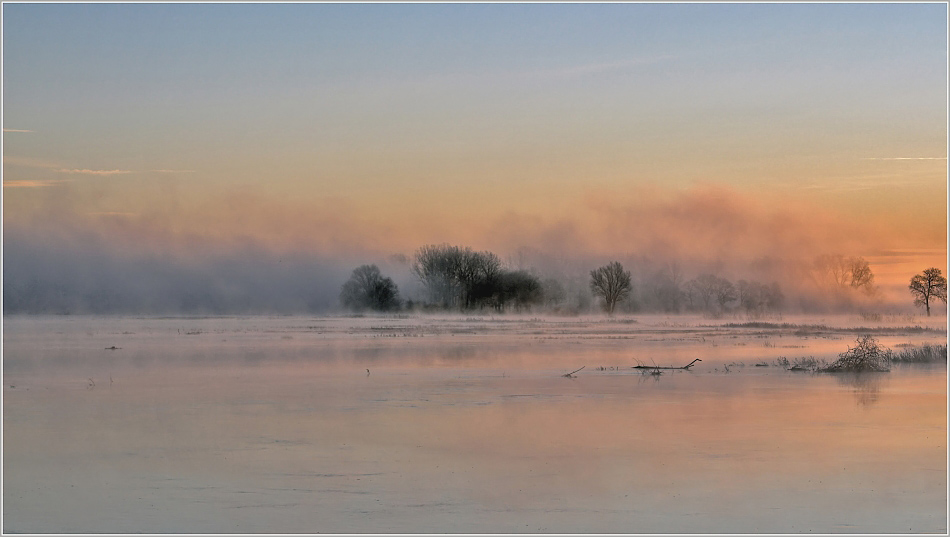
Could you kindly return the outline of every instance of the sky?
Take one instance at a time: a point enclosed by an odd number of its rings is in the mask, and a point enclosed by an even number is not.
[[[411,254],[423,244],[447,242],[509,254],[529,246],[555,255],[605,258],[634,255],[741,262],[765,256],[805,258],[825,253],[865,256],[883,281],[898,285],[929,265],[947,269],[947,7],[946,3],[842,4],[73,4],[3,3],[3,204],[5,282],[18,284],[39,265],[68,264],[102,272],[90,259],[152,260],[209,271],[208,256],[251,264],[288,255],[342,266]]]

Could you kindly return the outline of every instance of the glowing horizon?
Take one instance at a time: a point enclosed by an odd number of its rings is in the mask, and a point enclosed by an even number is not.
[[[221,4],[4,4],[3,222],[5,243],[50,248],[41,258],[55,260],[55,241],[86,245],[106,256],[172,258],[194,265],[208,251],[241,256],[246,249],[370,262],[441,241],[511,255],[526,247],[554,255],[596,258],[635,256],[741,265],[761,258],[808,258],[825,252],[869,258],[881,284],[896,288],[926,265],[947,269],[947,7],[940,4],[528,4]],[[890,253],[907,248],[919,253],[911,260]],[[6,260],[5,277],[19,279]]]

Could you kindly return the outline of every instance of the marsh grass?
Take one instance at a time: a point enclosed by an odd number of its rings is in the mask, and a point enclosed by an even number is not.
[[[813,356],[809,356],[807,357],[803,357],[795,358],[790,364],[786,359],[784,363],[789,365],[788,370],[795,371],[817,371],[826,366],[826,362],[822,359],[818,359]]]
[[[855,332],[870,332],[894,334],[899,333],[943,332],[938,329],[919,325],[896,327],[835,327],[822,324],[802,324],[766,322],[754,321],[756,322],[732,323],[725,323],[717,326],[724,328],[742,328],[784,330],[793,330],[795,335],[810,335],[816,332],[850,333]]]
[[[948,352],[947,345],[931,345],[927,344],[920,347],[909,347],[891,356],[891,362],[908,363],[924,363],[947,362]]]

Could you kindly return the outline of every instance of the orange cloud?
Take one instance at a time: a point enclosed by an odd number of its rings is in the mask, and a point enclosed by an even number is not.
[[[107,170],[77,169],[58,169],[57,172],[61,173],[106,176],[125,174],[134,173],[130,170],[121,170],[119,169]]]
[[[707,261],[724,260],[739,264],[763,258],[809,259],[824,252],[867,256],[891,249],[908,247],[903,232],[888,225],[847,217],[801,201],[748,195],[712,184],[678,191],[654,186],[623,190],[591,190],[573,203],[563,202],[529,210],[518,210],[509,203],[485,203],[483,211],[453,211],[450,205],[433,206],[392,199],[387,211],[378,210],[380,200],[340,196],[303,199],[281,199],[250,187],[199,197],[188,191],[184,182],[152,185],[148,196],[110,199],[99,193],[82,196],[78,186],[36,199],[32,212],[39,218],[26,218],[27,209],[9,204],[5,224],[24,223],[46,229],[87,229],[135,249],[163,250],[199,242],[223,249],[254,243],[275,251],[311,251],[334,256],[353,253],[410,254],[425,243],[451,242],[508,255],[523,247],[570,256],[645,256],[650,258]],[[122,213],[123,218],[102,218],[95,215]],[[22,184],[40,186],[39,181]]]
[[[3,188],[43,188],[58,185],[67,182],[67,180],[3,180]]]

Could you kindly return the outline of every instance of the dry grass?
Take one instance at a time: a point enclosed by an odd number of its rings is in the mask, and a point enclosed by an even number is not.
[[[943,330],[919,325],[896,327],[890,326],[869,327],[865,326],[855,327],[836,327],[823,324],[805,324],[757,322],[731,323],[723,323],[718,327],[729,328],[744,328],[778,330],[792,330],[795,335],[809,335],[820,332],[842,333],[865,332],[870,332],[894,334],[901,333],[921,333],[932,332],[936,333],[943,332]],[[714,328],[716,325],[699,325],[705,328]]]
[[[816,371],[826,365],[825,361],[816,358],[812,356],[804,357],[795,358],[790,364],[786,359],[785,363],[789,365],[788,370],[793,371]]]
[[[895,354],[891,358],[891,362],[910,363],[926,363],[947,362],[948,349],[947,345],[928,345],[930,344],[919,347],[910,347]]]

